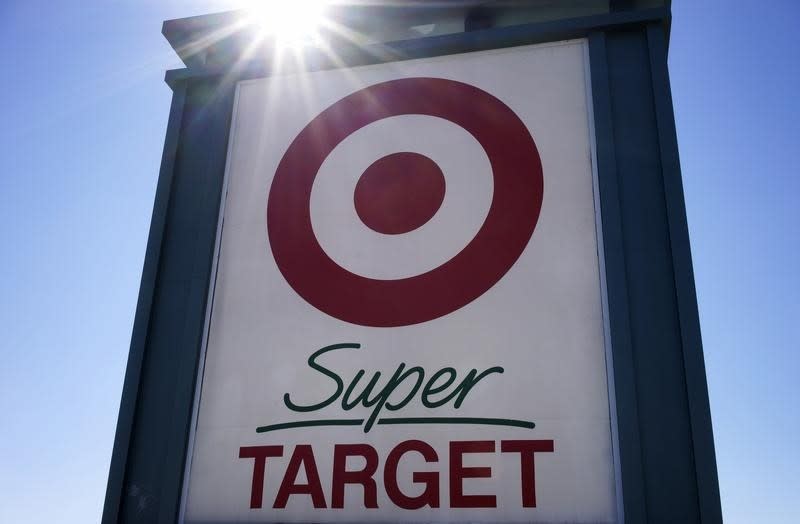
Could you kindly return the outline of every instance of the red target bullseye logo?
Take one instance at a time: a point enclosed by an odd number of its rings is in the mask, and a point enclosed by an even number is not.
[[[406,78],[377,84],[348,95],[320,113],[295,138],[278,165],[267,200],[267,230],[275,262],[290,286],[311,305],[338,319],[360,325],[379,327],[397,327],[429,321],[459,309],[485,293],[504,276],[523,252],[536,226],[542,204],[543,178],[541,162],[534,140],[519,117],[495,96],[469,84],[439,78]],[[477,234],[457,255],[430,271],[407,278],[384,280],[360,276],[340,266],[325,253],[312,228],[310,205],[313,183],[326,157],[350,134],[378,120],[399,115],[424,115],[443,118],[467,130],[484,148],[492,170],[494,190],[488,214]],[[357,213],[367,226],[382,234],[401,234],[420,227],[437,212],[444,195],[444,180],[437,165],[426,157],[414,153],[401,152],[378,159],[359,179],[354,198]]]

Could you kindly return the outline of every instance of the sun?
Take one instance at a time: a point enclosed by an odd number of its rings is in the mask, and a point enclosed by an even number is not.
[[[282,47],[289,46],[295,47],[304,45],[315,40],[324,21],[326,8],[330,2],[326,0],[250,0],[245,7],[247,14],[248,22],[257,25],[261,37],[274,38]]]

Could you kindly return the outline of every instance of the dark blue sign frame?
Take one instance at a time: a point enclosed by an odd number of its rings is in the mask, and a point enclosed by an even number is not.
[[[659,8],[473,31],[353,49],[339,57],[348,67],[378,62],[435,56],[583,37],[588,39],[611,338],[624,522],[722,522],[712,430],[667,64],[669,9]],[[269,66],[251,64],[222,70],[198,65],[166,73],[173,96],[122,397],[102,522],[174,522],[178,520],[211,273],[235,85],[239,80],[269,76]],[[309,55],[305,71],[341,67],[323,56]],[[176,30],[166,23],[165,34]]]

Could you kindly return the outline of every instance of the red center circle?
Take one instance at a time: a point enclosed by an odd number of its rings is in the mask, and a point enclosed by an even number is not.
[[[354,192],[354,203],[356,211],[363,223],[376,232],[391,235],[407,233],[420,227],[430,220],[441,206],[445,193],[445,179],[438,165],[431,159],[421,154],[410,152],[399,152],[381,158],[369,166],[359,179]]]
[[[267,231],[271,250],[277,266],[289,285],[312,306],[338,319],[360,325],[376,327],[406,326],[432,320],[462,308],[486,292],[508,272],[523,252],[535,229],[543,200],[543,177],[541,161],[534,141],[525,125],[511,109],[496,97],[472,85],[440,78],[404,78],[376,84],[352,93],[327,108],[311,121],[292,142],[279,163],[272,182],[267,203]],[[492,200],[486,219],[475,237],[458,253],[445,263],[427,272],[410,277],[390,280],[368,278],[348,271],[329,257],[317,240],[311,223],[310,200],[315,178],[328,155],[351,134],[376,121],[397,115],[424,115],[445,119],[468,131],[482,146],[490,162],[494,184]]]

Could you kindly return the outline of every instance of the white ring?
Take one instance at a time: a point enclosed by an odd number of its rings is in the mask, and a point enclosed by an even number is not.
[[[493,193],[493,180],[490,162],[479,142],[463,128],[443,118],[419,115],[401,115],[378,120],[351,134],[330,153],[320,168],[312,188],[310,206],[312,228],[321,246],[332,260],[352,273],[369,278],[388,280],[407,278],[430,271],[457,255],[475,236],[488,215]],[[428,223],[406,234],[386,235],[373,231],[360,221],[354,206],[354,191],[359,178],[372,163],[385,156],[399,152],[414,152],[427,156],[439,166],[445,178],[446,190],[441,207]]]

